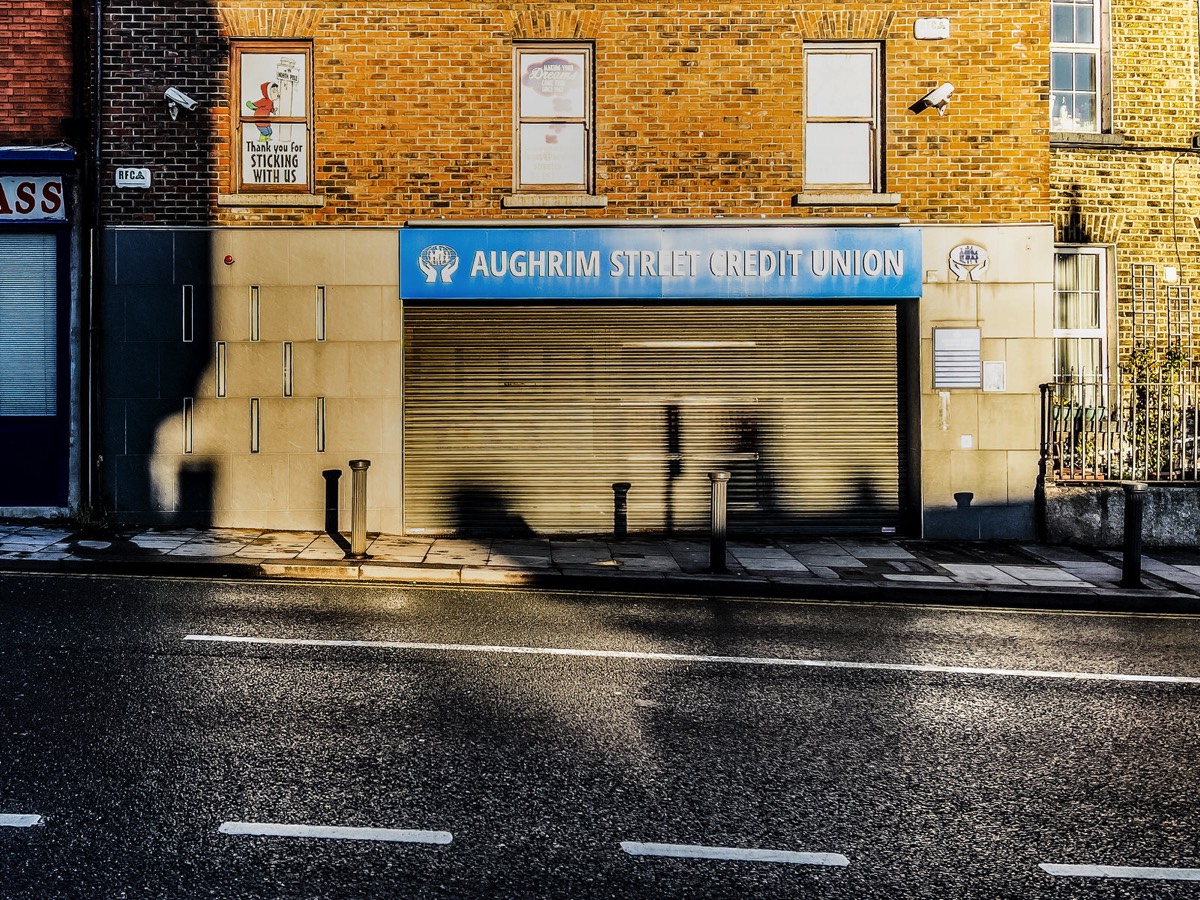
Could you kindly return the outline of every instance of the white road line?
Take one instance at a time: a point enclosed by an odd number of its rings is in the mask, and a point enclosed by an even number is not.
[[[42,816],[34,814],[0,814],[0,827],[27,828],[42,825],[44,821]]]
[[[443,831],[351,827],[227,821],[218,828],[219,832],[230,835],[283,837],[435,844],[442,845],[451,843],[453,834]]]
[[[1052,875],[1063,877],[1117,879],[1200,881],[1200,869],[1147,867],[1133,867],[1094,865],[1066,865],[1042,863],[1038,867]]]
[[[391,641],[280,638],[245,636],[188,634],[183,637],[183,641],[237,644],[459,652],[603,658],[694,663],[714,663],[790,667],[824,668],[919,673],[931,673],[1093,681],[1200,685],[1200,677],[989,668],[782,658],[741,657],[604,650],[431,643]]]
[[[623,841],[619,844],[624,852],[633,856],[646,856],[784,863],[799,865],[842,867],[849,866],[849,860],[841,854],[829,853],[811,853],[764,849],[739,848]]]

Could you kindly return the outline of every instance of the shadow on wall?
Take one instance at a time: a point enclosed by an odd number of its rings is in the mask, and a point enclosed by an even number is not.
[[[1035,538],[1037,526],[1034,501],[1017,504],[975,504],[971,492],[959,492],[954,495],[955,504],[927,508],[924,517],[924,537],[928,539],[981,540],[1031,540]]]
[[[153,30],[121,28],[118,18],[134,9],[130,4],[107,4],[104,28],[103,183],[111,186],[113,166],[130,158],[155,172],[148,189],[134,191],[106,188],[101,199],[104,227],[98,351],[99,499],[115,519],[143,523],[208,525],[222,505],[223,475],[212,448],[201,443],[194,416],[185,415],[185,401],[213,391],[201,389],[213,356],[212,234],[194,228],[211,225],[210,204],[216,191],[224,189],[227,173],[215,169],[213,110],[222,109],[227,90],[229,48],[215,4],[201,1],[161,19]],[[163,91],[172,86],[204,100],[200,107],[172,118]]]
[[[204,455],[193,402],[214,359],[212,278],[209,270],[212,238],[206,231],[110,230],[105,233],[105,286],[101,318],[104,337],[101,366],[101,490],[107,508],[118,521],[200,527],[211,525],[217,502],[217,461]]]

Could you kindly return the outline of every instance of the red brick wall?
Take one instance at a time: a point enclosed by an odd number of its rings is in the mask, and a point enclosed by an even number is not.
[[[0,0],[0,143],[19,145],[51,143],[65,139],[63,120],[72,116],[72,13],[70,0]]]
[[[596,218],[696,216],[906,215],[919,222],[1045,222],[1049,217],[1047,4],[1030,0],[949,0],[935,11],[953,22],[951,39],[931,43],[913,38],[914,19],[934,12],[913,0],[805,3],[798,11],[767,0],[616,0],[604,3],[362,2],[262,3],[131,3],[110,1],[108,161],[113,165],[147,165],[155,170],[155,189],[110,194],[110,221],[173,224],[398,224],[413,216],[516,218],[546,215],[547,210],[502,210],[513,179],[511,42],[518,38],[591,40],[596,46],[596,191],[609,199],[605,210],[549,210],[552,214]],[[228,41],[238,38],[308,38],[314,42],[315,186],[326,200],[320,209],[219,207],[216,196],[230,191]],[[882,41],[886,76],[886,190],[902,195],[899,207],[817,209],[792,207],[792,196],[802,189],[802,43],[828,39]],[[957,85],[947,116],[911,114],[907,106],[943,80]],[[173,82],[204,101],[203,111],[171,122],[161,92]]]

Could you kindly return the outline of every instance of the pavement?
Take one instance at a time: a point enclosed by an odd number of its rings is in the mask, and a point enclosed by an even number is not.
[[[237,529],[110,528],[102,531],[61,524],[0,523],[0,570],[326,580],[427,584],[680,592],[781,598],[974,603],[988,605],[1133,611],[1200,612],[1200,550],[1145,550],[1142,559],[1142,588],[1123,588],[1121,551],[1013,542],[948,542],[890,538],[808,537],[729,541],[726,574],[711,573],[708,540],[583,537],[473,538],[417,537],[369,533],[366,559],[348,559],[349,543],[345,536],[314,532]]]

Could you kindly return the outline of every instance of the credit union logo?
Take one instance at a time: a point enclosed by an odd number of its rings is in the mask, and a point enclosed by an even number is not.
[[[435,284],[439,279],[442,284],[451,284],[452,276],[459,266],[459,257],[457,252],[452,248],[443,244],[433,244],[425,247],[418,256],[418,264],[426,279],[426,284]]]

